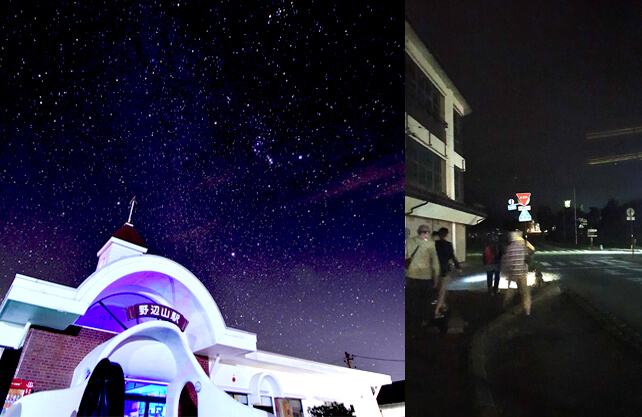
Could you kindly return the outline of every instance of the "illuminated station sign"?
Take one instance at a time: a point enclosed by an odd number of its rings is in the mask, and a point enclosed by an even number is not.
[[[157,304],[150,304],[139,304],[127,307],[126,309],[128,320],[137,319],[143,317],[151,317],[174,323],[183,331],[184,331],[189,322],[182,314],[168,307]]]

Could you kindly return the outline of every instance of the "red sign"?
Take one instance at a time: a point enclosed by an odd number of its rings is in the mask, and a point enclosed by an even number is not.
[[[31,393],[32,390],[34,385],[34,382],[25,380],[17,379],[14,378],[11,383],[11,388],[14,388],[21,389],[25,390],[25,395]]]
[[[136,304],[138,305],[126,307],[126,311],[128,320],[141,317],[152,317],[174,323],[183,331],[184,331],[189,322],[182,314],[166,306],[155,304]]]
[[[34,382],[32,381],[17,379],[14,378],[12,381],[3,406],[1,414],[5,413],[7,409],[11,407],[13,403],[17,402],[21,398],[33,392]]]
[[[530,201],[531,193],[517,193],[516,195],[522,205],[524,206],[528,205]]]

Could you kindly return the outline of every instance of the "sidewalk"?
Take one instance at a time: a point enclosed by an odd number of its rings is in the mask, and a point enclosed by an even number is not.
[[[420,327],[407,324],[406,333],[406,415],[411,416],[539,416],[642,416],[642,354],[634,335],[623,336],[624,342],[610,334],[593,310],[580,307],[582,300],[561,291],[556,281],[533,291],[532,316],[526,317],[519,305],[504,312],[502,308],[503,291],[499,296],[491,297],[485,292],[485,282],[479,279],[483,273],[479,257],[473,255],[463,264],[464,272],[453,288],[469,288],[448,292],[449,314],[446,332],[436,327]],[[611,323],[616,335],[622,333]]]
[[[469,366],[469,346],[475,331],[491,321],[502,313],[501,296],[490,297],[484,290],[457,290],[448,292],[447,302],[449,306],[447,321],[449,332],[441,332],[439,327],[424,327],[414,326],[407,318],[406,325],[406,416],[427,416],[470,417],[476,415],[474,387]],[[463,270],[462,277],[457,281],[482,274],[481,257],[469,257],[462,265]],[[474,283],[474,287],[485,288],[485,284]],[[455,287],[460,282],[454,282]]]
[[[487,327],[480,330],[474,338],[484,340],[478,349],[471,349],[471,361],[476,356],[478,362],[484,362],[488,386],[495,404],[478,404],[481,415],[498,416],[584,416],[642,416],[642,357],[635,348],[611,335],[571,297],[561,291],[556,283],[550,283],[535,296],[531,316],[525,316],[519,307],[501,316]]]

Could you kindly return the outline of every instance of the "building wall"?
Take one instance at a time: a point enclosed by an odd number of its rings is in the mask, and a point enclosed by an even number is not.
[[[335,401],[345,404],[348,408],[353,405],[357,416],[379,416],[378,407],[375,397],[369,387],[348,377],[338,378],[334,375],[309,374],[262,369],[250,366],[221,364],[211,378],[215,385],[226,391],[249,394],[251,390],[251,380],[258,373],[267,373],[275,378],[283,391],[281,395],[285,398],[300,399],[306,416],[308,407],[323,405],[326,401]],[[272,387],[266,383],[261,386],[262,395],[277,397]]]
[[[460,115],[464,116],[470,112],[468,105],[444,72],[408,23],[406,21],[406,34],[405,47],[407,55],[415,62],[427,78],[441,93],[444,97],[444,120],[447,124],[445,143],[441,144],[439,138],[434,138],[428,127],[424,126],[410,115],[406,113],[406,131],[412,139],[425,145],[430,142],[429,150],[436,153],[445,160],[445,172],[441,173],[445,181],[445,193],[452,200],[460,200],[455,185],[455,167],[465,172],[465,161],[462,155],[457,153],[454,146],[455,128],[454,112],[457,111]],[[444,226],[450,230],[449,239],[453,244],[456,256],[461,262],[466,260],[466,228],[465,224],[414,216],[406,216],[406,228],[410,230],[410,237],[416,236],[416,230],[419,224],[428,224],[433,232]],[[436,152],[433,143],[438,143],[443,146],[444,150],[443,154]],[[429,138],[428,142],[421,138]]]
[[[453,244],[455,249],[455,255],[458,260],[462,261],[462,262],[466,260],[466,225],[454,223],[455,228],[455,232],[453,240]]]
[[[68,388],[71,382],[74,370],[84,357],[99,345],[112,338],[115,334],[84,328],[80,328],[77,335],[53,332],[35,328],[31,328],[23,346],[23,352],[15,374],[15,378],[34,381],[34,392]]]
[[[62,333],[38,328],[31,328],[23,346],[23,351],[14,378],[34,381],[34,392],[46,391],[69,388],[74,370],[86,355],[101,344],[116,336],[112,333],[86,328],[75,328],[73,332]],[[277,379],[283,390],[282,397],[301,399],[304,411],[313,406],[322,405],[327,399],[342,402],[348,406],[353,405],[360,415],[371,415],[377,406],[376,400],[367,386],[357,389],[349,378],[341,382],[337,381],[336,376],[326,375],[303,376],[302,374],[267,370],[244,366],[235,366],[222,364],[218,367],[212,381],[223,390],[233,392],[250,393],[251,378],[258,373],[267,372]],[[209,361],[207,357],[196,356],[197,361],[209,376]],[[262,389],[269,388],[261,394],[276,397],[267,384]]]
[[[25,341],[22,354],[15,374],[15,378],[34,381],[34,392],[68,388],[71,382],[74,370],[84,357],[98,346],[115,336],[115,334],[87,328],[80,328],[77,335],[31,328]],[[196,356],[197,361],[209,376],[208,357]]]

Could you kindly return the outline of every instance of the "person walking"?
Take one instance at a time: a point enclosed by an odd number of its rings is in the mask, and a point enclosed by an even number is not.
[[[449,233],[448,229],[444,227],[439,229],[439,240],[435,242],[435,245],[440,267],[439,270],[438,295],[437,302],[435,309],[435,318],[442,318],[443,316],[442,308],[445,306],[447,287],[451,280],[451,264],[453,264],[458,271],[462,271],[460,265],[454,254],[454,251],[452,243],[446,240]]]
[[[501,265],[502,249],[497,236],[495,233],[489,233],[488,237],[482,257],[483,266],[487,274],[487,284],[488,292],[491,296],[497,294],[499,285]]]
[[[509,289],[511,282],[516,282],[521,297],[524,310],[527,316],[531,314],[531,296],[527,281],[528,266],[526,259],[530,251],[534,251],[534,247],[524,239],[521,231],[512,231],[509,236],[509,244],[505,252],[502,257],[501,265],[501,269],[504,273],[508,281],[509,291],[507,291],[503,304],[506,308],[511,301],[515,293]]]
[[[431,290],[439,274],[439,263],[435,246],[435,242],[430,238],[430,230],[429,226],[424,224],[419,226],[416,236],[407,240],[405,249],[406,267],[406,292],[407,310],[409,317],[420,319],[423,326],[427,324],[428,314],[431,296]]]

